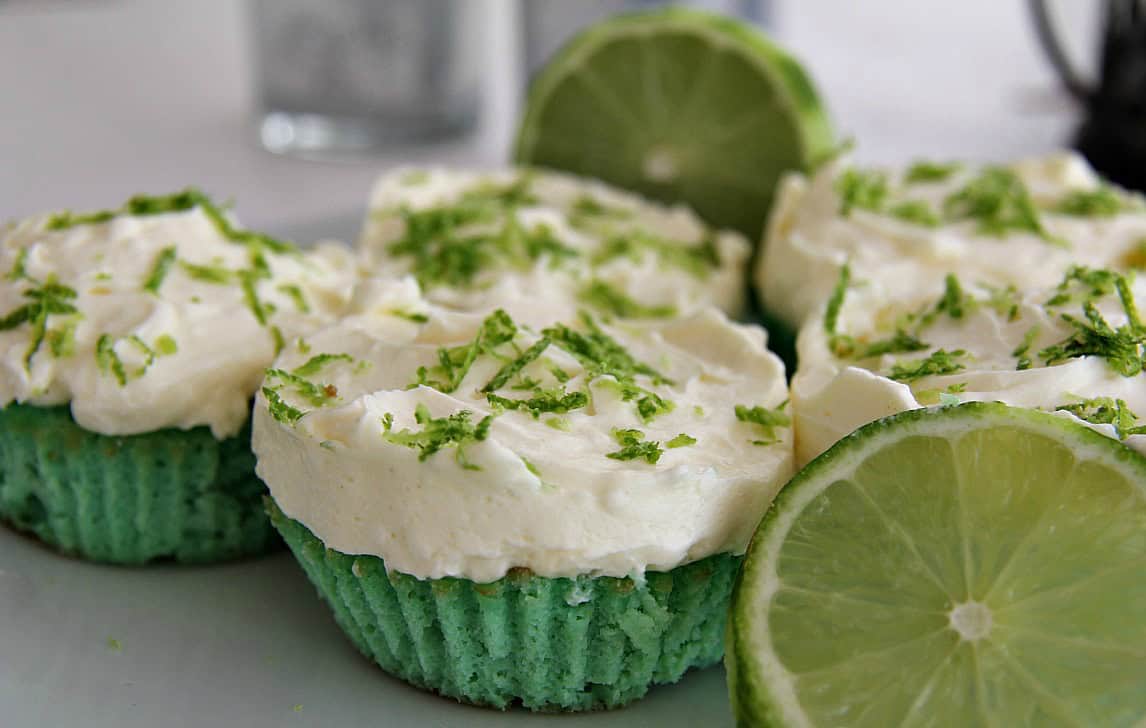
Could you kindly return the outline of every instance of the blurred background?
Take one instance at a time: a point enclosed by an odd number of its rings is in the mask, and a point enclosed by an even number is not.
[[[405,162],[493,166],[507,161],[518,110],[530,71],[578,25],[616,8],[651,4],[632,0],[435,0],[309,2],[305,0],[0,0],[0,219],[61,207],[96,208],[115,204],[135,192],[168,192],[194,183],[218,197],[236,199],[245,224],[294,237],[353,236],[372,180],[384,168]],[[712,0],[694,4],[735,13],[761,24],[809,67],[841,135],[855,137],[860,160],[895,163],[920,156],[1002,160],[1068,145],[1083,113],[1040,50],[1029,5],[1018,0],[864,0]],[[1063,45],[1084,75],[1095,73],[1100,3],[1049,2]],[[328,128],[310,113],[368,117],[375,125]]]

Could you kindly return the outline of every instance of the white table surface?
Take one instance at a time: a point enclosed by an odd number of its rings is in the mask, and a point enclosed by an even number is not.
[[[400,161],[493,165],[505,160],[521,82],[514,66],[510,0],[489,0],[489,43],[504,52],[488,54],[490,95],[479,131],[469,140],[434,146],[400,148],[358,163],[307,162],[267,154],[254,141],[245,6],[235,0],[0,0],[0,219],[63,206],[82,209],[112,206],[133,193],[170,191],[192,184],[235,202],[245,223],[301,238],[353,235],[372,177]],[[343,640],[288,555],[210,569],[117,570],[63,560],[15,535],[0,530],[0,726],[62,726],[500,725],[504,718],[521,725],[726,725],[730,721],[719,668],[691,676],[678,688],[656,692],[636,709],[607,715],[559,719],[474,711],[410,690],[370,669]],[[773,28],[809,65],[842,133],[857,137],[861,159],[894,162],[920,156],[1004,158],[1047,151],[1064,141],[1075,121],[1036,50],[1021,3],[986,0],[793,0],[773,3]]]

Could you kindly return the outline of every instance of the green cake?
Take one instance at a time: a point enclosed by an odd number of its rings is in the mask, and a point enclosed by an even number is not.
[[[524,298],[490,313],[460,313],[427,302],[413,282],[377,281],[363,286],[348,317],[283,352],[268,373],[254,409],[253,443],[260,476],[270,488],[272,520],[350,640],[384,670],[421,687],[461,701],[503,709],[516,704],[536,711],[572,711],[618,707],[645,694],[652,685],[675,682],[689,670],[718,662],[731,585],[749,536],[774,494],[791,473],[792,447],[783,364],[767,348],[761,328],[733,323],[714,307],[677,319],[653,322],[577,316],[561,300]]]
[[[179,562],[210,562],[258,554],[279,543],[260,503],[265,490],[256,476],[250,445],[250,404],[263,369],[287,341],[335,318],[345,305],[355,272],[349,252],[325,246],[307,254],[272,238],[236,226],[229,214],[195,189],[163,197],[137,196],[114,210],[34,216],[0,228],[0,519],[66,553],[103,563],[139,564],[165,558]]]
[[[90,432],[76,425],[67,408],[12,405],[0,411],[0,516],[14,527],[32,534],[62,552],[95,561],[136,565],[163,558],[183,563],[210,562],[264,553],[277,541],[260,503],[265,490],[254,473],[254,459],[249,446],[249,425],[236,436],[219,441],[204,427],[183,431],[169,429],[140,435],[108,436]]]

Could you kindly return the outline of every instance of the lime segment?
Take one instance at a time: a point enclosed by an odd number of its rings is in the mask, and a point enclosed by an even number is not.
[[[514,153],[517,163],[555,168],[601,179],[663,201],[687,203],[712,225],[740,230],[752,240],[760,239],[776,181],[784,171],[803,169],[831,149],[834,140],[816,92],[800,65],[752,27],[731,19],[692,10],[673,7],[655,11],[621,15],[592,26],[571,40],[533,80]]]
[[[954,726],[1021,725],[1136,726],[1146,714],[1146,459],[1115,441],[1057,416],[996,404],[975,403],[941,409],[906,412],[863,427],[811,463],[782,492],[756,534],[733,599],[727,659],[734,710],[744,725]]]

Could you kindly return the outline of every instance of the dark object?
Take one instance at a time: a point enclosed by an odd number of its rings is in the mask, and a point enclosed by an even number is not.
[[[1041,46],[1066,88],[1086,109],[1086,117],[1076,133],[1073,144],[1099,172],[1117,184],[1133,189],[1146,190],[1146,0],[1105,0],[1102,28],[1099,77],[1094,85],[1087,84],[1071,65],[1054,30],[1047,8],[1047,0],[1028,0]]]

